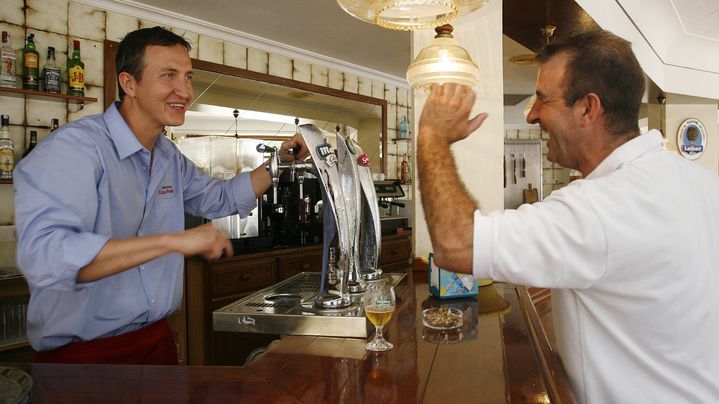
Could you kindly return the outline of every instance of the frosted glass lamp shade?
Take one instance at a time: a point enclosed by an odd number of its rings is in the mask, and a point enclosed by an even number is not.
[[[463,84],[473,88],[479,81],[479,68],[472,60],[468,52],[462,47],[458,43],[451,34],[453,28],[448,24],[435,29],[437,34],[428,46],[421,50],[409,67],[406,74],[407,79],[414,88],[419,90],[430,91],[432,84],[454,83]]]
[[[398,30],[409,30],[428,29],[448,23],[460,16],[476,10],[486,4],[487,0],[337,0],[338,4],[348,13],[354,17],[366,22],[372,23],[386,28]]]

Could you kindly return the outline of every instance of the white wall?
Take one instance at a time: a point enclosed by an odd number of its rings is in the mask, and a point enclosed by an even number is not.
[[[474,89],[477,94],[477,100],[473,113],[488,112],[489,116],[481,128],[464,140],[455,144],[452,149],[462,179],[470,192],[479,202],[482,211],[487,212],[503,208],[502,159],[504,132],[503,101],[502,34],[502,1],[496,0],[490,2],[481,9],[452,23],[455,29],[453,34],[460,44],[468,50],[472,58],[480,68],[480,82]],[[415,204],[414,227],[415,244],[414,255],[418,257],[426,256],[431,250],[431,244],[421,203],[421,197],[432,197],[419,192]],[[434,36],[434,32],[429,31],[413,32],[413,56],[429,43]],[[418,122],[427,95],[414,91],[414,123]],[[422,186],[415,180],[415,186]]]

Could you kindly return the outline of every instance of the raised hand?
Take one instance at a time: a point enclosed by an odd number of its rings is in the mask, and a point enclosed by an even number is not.
[[[463,139],[480,127],[488,115],[484,112],[470,119],[470,115],[475,99],[475,92],[467,86],[451,83],[439,85],[433,84],[431,93],[426,101],[420,118],[419,129],[419,136],[429,140],[443,141],[450,144]]]

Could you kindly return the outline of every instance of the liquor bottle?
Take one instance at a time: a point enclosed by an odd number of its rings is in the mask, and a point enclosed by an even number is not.
[[[80,40],[73,40],[73,52],[70,59],[68,61],[68,71],[69,81],[68,94],[75,96],[84,96],[84,88],[85,90],[84,81],[84,64],[81,59],[80,50]]]
[[[47,61],[43,67],[43,72],[42,76],[43,80],[44,92],[59,94],[60,92],[60,78],[61,72],[60,67],[56,64],[55,53],[55,47],[48,47]]]
[[[37,143],[37,131],[33,130],[30,133],[30,140],[28,145],[25,151],[22,156],[22,158],[25,158],[35,147]]]
[[[26,45],[22,52],[23,54],[23,89],[34,90],[39,90],[39,55],[34,42],[34,34],[28,34]]]
[[[407,153],[403,154],[403,159],[401,163],[400,176],[400,180],[402,184],[408,184],[410,181],[410,171],[408,159]]]
[[[409,124],[406,116],[402,116],[401,120],[399,124],[399,138],[408,138],[409,136]]]
[[[16,51],[10,46],[10,37],[8,31],[2,31],[2,46],[0,49],[0,61],[1,65],[0,78],[0,86],[14,88],[17,86],[16,81]]]
[[[0,130],[0,179],[7,180],[12,179],[12,172],[14,165],[14,150],[13,143],[9,135],[9,115],[2,115],[0,118],[1,125]]]
[[[50,133],[54,132],[59,126],[59,120],[56,118],[52,118],[51,122],[51,126]]]

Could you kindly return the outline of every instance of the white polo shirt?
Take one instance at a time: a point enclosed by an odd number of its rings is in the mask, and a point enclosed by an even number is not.
[[[695,163],[662,149],[663,138],[654,130],[631,140],[615,150],[586,178],[554,192],[542,202],[484,215],[475,211],[473,276],[526,285],[552,288],[553,316],[559,352],[577,398],[581,403],[719,403],[719,177]]]

